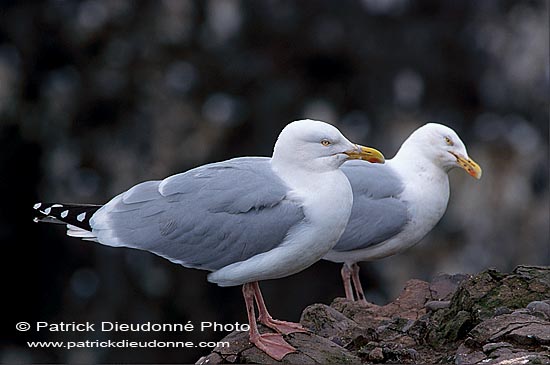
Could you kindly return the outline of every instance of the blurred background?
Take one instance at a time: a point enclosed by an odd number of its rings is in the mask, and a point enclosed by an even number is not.
[[[94,362],[195,362],[208,349],[128,349],[28,350],[25,341],[66,339],[76,341],[102,339],[219,341],[225,332],[162,333],[17,333],[13,327],[18,321],[160,323],[247,322],[240,288],[220,288],[206,281],[206,272],[182,268],[147,252],[107,247],[66,237],[64,227],[32,223],[32,206],[36,201],[103,203],[136,183],[151,179],[159,179],[206,163],[243,155],[270,155],[276,136],[288,122],[305,117],[324,120],[338,126],[349,139],[380,149],[390,158],[410,132],[428,121],[444,123],[456,130],[484,172],[480,182],[457,170],[451,172],[451,201],[443,220],[420,244],[402,255],[363,265],[361,273],[369,300],[382,305],[396,296],[409,278],[429,279],[438,273],[473,273],[492,267],[508,272],[519,264],[549,265],[549,56],[548,1],[332,0],[303,1],[277,0],[50,1],[32,2],[3,0],[0,6],[0,182],[3,193],[0,224],[3,311],[0,362]],[[321,262],[298,275],[261,284],[273,317],[297,321],[305,306],[343,296],[338,264]]]

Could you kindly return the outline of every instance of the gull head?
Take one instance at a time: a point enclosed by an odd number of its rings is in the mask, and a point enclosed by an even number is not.
[[[340,167],[347,159],[360,159],[375,163],[384,163],[384,157],[380,152],[373,148],[360,146],[351,142],[341,134],[339,130],[333,126],[324,122],[306,119],[293,122],[287,125],[280,134],[275,145],[272,160],[276,163],[282,163],[318,172],[334,170]]]
[[[435,123],[428,123],[414,131],[402,146],[407,147],[412,147],[410,151],[416,150],[416,152],[421,154],[443,170],[448,171],[456,167],[464,169],[468,174],[477,179],[480,179],[482,171],[479,165],[469,157],[465,145],[454,130],[444,125]]]

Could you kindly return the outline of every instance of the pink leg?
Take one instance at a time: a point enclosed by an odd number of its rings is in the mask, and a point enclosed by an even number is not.
[[[254,283],[247,283],[243,285],[243,294],[245,301],[250,328],[249,333],[250,342],[274,359],[278,361],[282,360],[287,354],[296,352],[296,349],[286,342],[280,334],[272,333],[268,333],[260,334],[256,322],[254,307],[254,300],[255,294]]]
[[[355,288],[356,296],[358,301],[366,304],[367,303],[360,279],[359,274],[360,266],[356,263],[355,263],[351,265],[352,274],[352,278],[353,284]]]
[[[344,263],[341,270],[341,274],[345,291],[346,299],[353,301],[355,301],[354,300],[353,292],[351,282],[352,271],[348,265],[347,263]]]
[[[252,288],[253,286],[255,300],[258,306],[259,314],[258,320],[263,324],[270,328],[271,328],[282,334],[288,334],[298,332],[307,332],[307,330],[298,323],[289,322],[273,319],[268,312],[260,290],[258,282],[251,283]]]

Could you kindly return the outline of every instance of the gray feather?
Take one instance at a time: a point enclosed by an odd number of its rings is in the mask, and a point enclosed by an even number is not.
[[[388,165],[372,164],[361,161],[351,161],[344,164],[342,169],[348,178],[352,187],[354,200],[351,216],[345,231],[333,250],[343,252],[366,248],[382,242],[401,232],[410,218],[406,203],[399,198],[404,188],[403,184],[397,175]]]
[[[145,202],[157,199],[159,194],[158,187],[160,181],[147,181],[136,185],[127,191],[122,195],[122,199],[125,204],[129,204],[136,203]]]
[[[172,176],[162,181],[150,181],[135,186],[106,204],[92,219],[93,232],[104,245],[123,246],[146,250],[188,267],[216,270],[233,263],[245,260],[260,253],[266,252],[280,245],[291,227],[301,222],[304,217],[301,205],[286,198],[289,189],[272,170],[269,158],[240,158],[202,166],[184,173]]]

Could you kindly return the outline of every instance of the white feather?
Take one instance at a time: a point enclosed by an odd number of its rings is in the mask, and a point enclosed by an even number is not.
[[[96,236],[91,232],[73,225],[67,224],[67,235],[73,237],[74,237],[85,239],[96,239]]]

